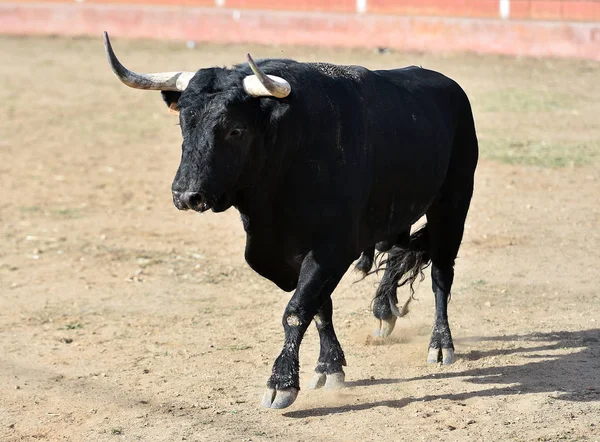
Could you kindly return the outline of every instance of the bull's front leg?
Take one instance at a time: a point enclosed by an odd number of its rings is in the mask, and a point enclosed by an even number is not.
[[[341,388],[344,386],[345,374],[342,367],[347,365],[344,354],[335,332],[332,319],[333,309],[332,298],[328,298],[318,312],[314,319],[319,334],[320,342],[320,353],[317,365],[315,369],[315,374],[307,386],[310,389],[315,389],[323,387],[333,389]]]
[[[340,254],[331,253],[331,249],[326,253],[312,252],[308,253],[303,262],[297,288],[285,310],[282,321],[285,334],[283,349],[273,365],[272,374],[267,383],[268,389],[263,396],[262,405],[268,408],[286,408],[294,402],[300,389],[299,382],[299,348],[304,334],[313,318],[325,303],[330,300],[330,296],[353,259],[345,260],[335,257]]]

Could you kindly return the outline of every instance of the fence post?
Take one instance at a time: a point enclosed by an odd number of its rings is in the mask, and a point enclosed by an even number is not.
[[[510,0],[499,0],[499,13],[501,18],[504,19],[508,19],[510,15]]]
[[[359,13],[365,13],[367,9],[367,0],[356,0],[356,12]]]

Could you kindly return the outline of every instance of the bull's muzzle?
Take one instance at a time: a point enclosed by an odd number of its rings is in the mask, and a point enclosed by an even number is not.
[[[189,209],[200,212],[207,210],[207,206],[205,197],[201,193],[197,192],[190,192],[188,191],[184,192],[172,191],[174,205],[180,210],[187,210]]]

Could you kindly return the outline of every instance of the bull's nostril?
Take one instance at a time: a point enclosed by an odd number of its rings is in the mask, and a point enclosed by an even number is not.
[[[184,210],[191,209],[200,212],[205,202],[205,198],[201,193],[188,191],[184,192],[172,191],[174,205],[180,210]]]
[[[198,209],[203,202],[204,202],[204,198],[203,197],[200,193],[192,192],[187,192],[185,193],[186,197],[186,202],[189,208],[192,209]]]
[[[179,195],[179,199],[183,205],[187,208],[194,210],[199,210],[201,206],[204,202],[204,198],[201,193],[195,192],[184,192]]]

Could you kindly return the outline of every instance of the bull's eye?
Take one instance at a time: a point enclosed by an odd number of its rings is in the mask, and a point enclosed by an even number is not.
[[[240,128],[234,128],[228,133],[227,138],[232,139],[237,139],[241,138],[244,132],[244,130]]]

